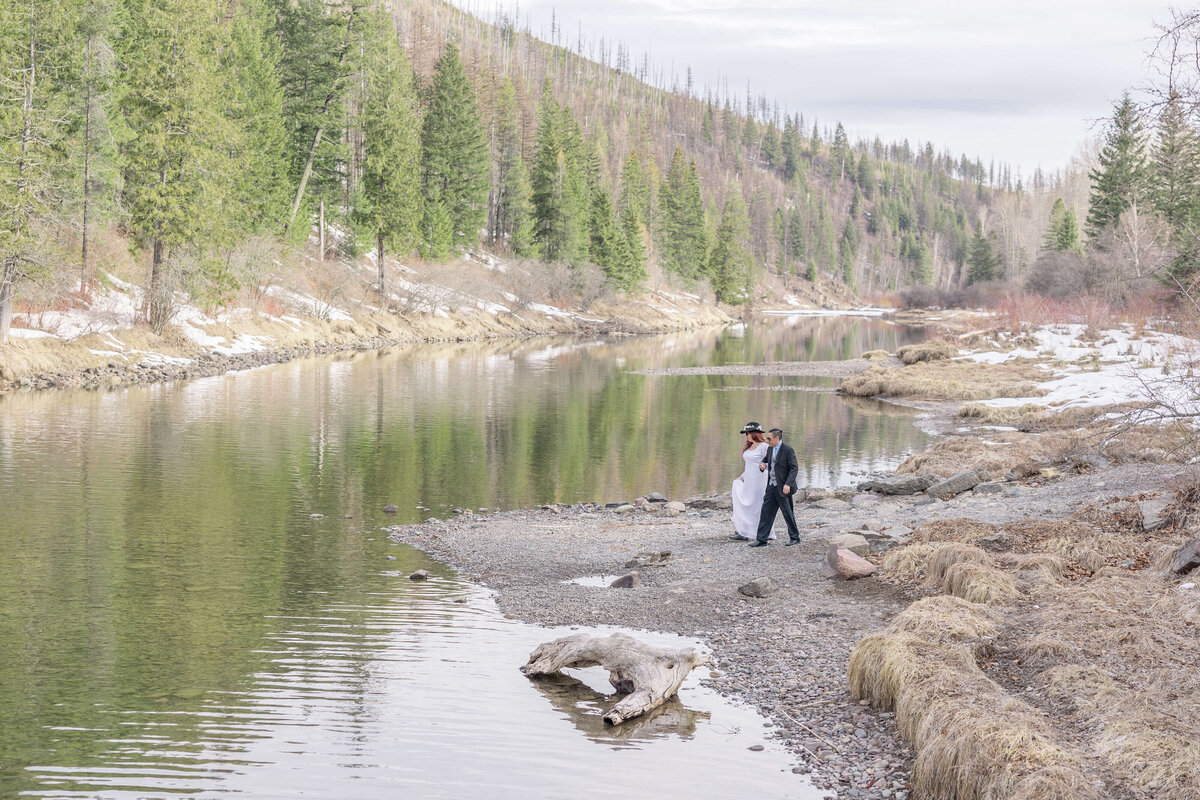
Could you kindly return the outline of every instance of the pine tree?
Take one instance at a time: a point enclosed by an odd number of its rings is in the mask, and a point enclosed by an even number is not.
[[[665,268],[689,281],[698,277],[705,264],[706,248],[703,204],[698,171],[694,162],[689,163],[681,149],[676,147],[662,194],[663,227],[662,232],[661,260]]]
[[[494,201],[488,238],[492,242],[506,242],[509,249],[518,255],[528,257],[535,255],[536,247],[533,237],[534,232],[529,175],[521,153],[521,122],[512,81],[506,78],[502,84],[497,104],[495,130],[496,142]]]
[[[996,280],[999,276],[999,264],[993,249],[991,239],[983,233],[982,226],[977,225],[973,236],[967,261],[968,268],[967,277],[967,285]]]
[[[423,195],[426,202],[441,202],[453,223],[453,245],[469,249],[477,240],[480,229],[486,221],[489,186],[488,148],[472,88],[464,73],[457,46],[448,42],[436,64],[421,134],[421,175]]]
[[[1043,250],[1082,252],[1082,246],[1081,235],[1074,209],[1068,209],[1061,197],[1057,198],[1051,209],[1048,226],[1043,238],[1042,246]]]
[[[361,70],[360,29],[364,22],[366,0],[352,0],[336,5],[327,4],[324,0],[269,0],[275,15],[274,33],[280,44],[279,78],[283,93],[284,117],[288,140],[289,173],[294,192],[288,218],[288,228],[298,236],[307,236],[308,224],[294,225],[301,210],[314,207],[319,200],[325,200],[331,208],[340,208],[344,188],[342,178],[348,172],[347,127],[348,95],[352,85],[351,77]]]
[[[269,10],[261,0],[243,0],[237,7],[231,24],[230,43],[223,65],[226,74],[234,76],[230,86],[232,95],[227,117],[240,129],[239,148],[233,157],[238,165],[235,199],[230,210],[235,214],[237,227],[244,233],[282,232],[287,219],[288,203],[291,198],[287,159],[288,137],[283,114],[283,90],[279,80],[281,45],[271,31],[273,22]]]
[[[422,258],[431,261],[443,260],[454,250],[454,224],[449,212],[440,199],[429,200],[423,199],[418,247]]]
[[[0,344],[8,338],[17,281],[40,270],[47,255],[42,249],[39,231],[64,194],[62,143],[69,133],[63,121],[68,117],[68,100],[54,74],[69,60],[68,49],[75,35],[73,14],[61,6],[44,7],[33,0],[25,0],[0,8],[0,260]]]
[[[633,215],[644,224],[650,225],[650,204],[651,196],[650,189],[639,158],[638,151],[634,148],[625,161],[621,174],[618,201],[618,212],[623,216]]]
[[[1150,196],[1154,208],[1168,224],[1177,243],[1180,239],[1192,240],[1197,235],[1192,226],[1200,214],[1200,149],[1195,132],[1190,126],[1180,97],[1173,94],[1160,114],[1156,139],[1152,155]]]
[[[171,314],[171,292],[164,270],[168,256],[178,248],[196,244],[229,241],[228,220],[223,211],[235,195],[237,166],[231,155],[238,151],[240,132],[224,114],[230,85],[218,59],[224,42],[216,0],[133,0],[127,34],[122,37],[120,55],[128,89],[121,96],[120,109],[132,136],[122,147],[127,224],[135,244],[151,248],[152,258],[145,316],[156,331],[161,331]]]
[[[535,238],[543,258],[579,266],[588,260],[591,199],[584,161],[584,149],[581,132],[569,109],[559,107],[547,80],[538,109],[537,148],[531,178]]]
[[[385,268],[385,244],[403,254],[411,252],[416,245],[422,216],[419,172],[421,149],[417,103],[410,67],[388,18],[375,19],[368,42],[365,101],[363,107],[363,142],[365,153],[358,206],[355,216],[365,231],[372,237],[376,252],[377,287],[386,309],[388,303]]]
[[[1146,191],[1147,166],[1144,151],[1143,129],[1132,101],[1127,93],[1115,107],[1113,116],[1106,131],[1104,144],[1099,155],[1099,165],[1088,174],[1092,183],[1086,227],[1089,238],[1096,239],[1106,229],[1117,222],[1124,211],[1142,200]]]
[[[615,224],[612,205],[607,192],[598,184],[593,190],[589,229],[590,237],[589,258],[599,266],[614,283],[619,280],[620,270],[623,265],[618,263],[617,242],[623,239]]]
[[[707,271],[712,287],[719,301],[732,304],[745,302],[751,284],[753,260],[749,243],[749,222],[746,205],[739,187],[733,183],[727,192],[726,199],[717,233],[716,241],[708,262]]]
[[[847,218],[838,245],[838,255],[843,281],[849,286],[854,287],[856,283],[854,268],[854,263],[858,253],[859,241],[858,233],[851,218]]]

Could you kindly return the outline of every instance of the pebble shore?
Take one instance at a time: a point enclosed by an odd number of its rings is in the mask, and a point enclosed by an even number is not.
[[[725,695],[750,703],[766,716],[796,760],[794,770],[831,798],[908,798],[912,752],[897,734],[893,717],[852,700],[845,677],[848,657],[858,639],[881,628],[915,597],[872,578],[839,583],[822,577],[821,566],[829,538],[852,530],[912,527],[933,519],[965,516],[995,522],[1032,517],[1065,517],[1082,504],[1160,482],[1157,467],[1130,466],[1040,483],[1013,484],[1003,491],[983,496],[968,492],[946,502],[922,496],[890,497],[856,494],[853,489],[808,492],[809,501],[796,503],[803,543],[788,548],[781,520],[775,525],[779,539],[763,549],[730,540],[728,495],[689,499],[681,512],[659,503],[621,510],[590,504],[488,514],[466,512],[454,518],[389,528],[391,540],[416,545],[497,591],[498,606],[507,616],[542,625],[607,625],[677,633],[702,639],[713,651],[718,664],[703,681]],[[641,551],[672,551],[668,564],[641,568],[642,585],[631,590],[564,583],[578,577],[627,573],[626,563]],[[762,576],[770,578],[779,590],[765,599],[742,596],[737,587]]]

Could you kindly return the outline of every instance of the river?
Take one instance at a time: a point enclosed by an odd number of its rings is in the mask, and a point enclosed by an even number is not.
[[[678,704],[650,721],[615,731],[600,724],[602,677],[533,685],[516,671],[534,645],[556,633],[501,618],[488,593],[420,552],[387,542],[380,525],[448,515],[453,507],[503,509],[553,502],[626,500],[651,489],[675,498],[726,488],[739,468],[737,431],[748,419],[783,427],[802,458],[802,484],[843,485],[861,471],[887,468],[927,441],[905,408],[833,395],[831,379],[721,376],[660,377],[628,374],[637,369],[848,358],[917,341],[922,334],[866,318],[771,317],[731,329],[662,336],[427,345],[311,359],[223,376],[114,390],[22,393],[0,398],[0,796],[133,798],[245,794],[252,797],[616,797],[627,779],[661,792],[701,797],[750,792],[765,797],[811,797],[753,711],[730,704],[690,679]],[[418,567],[435,573],[422,585],[404,577]]]

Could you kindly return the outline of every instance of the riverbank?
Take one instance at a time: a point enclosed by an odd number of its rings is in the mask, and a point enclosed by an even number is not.
[[[284,362],[312,355],[419,343],[527,338],[542,335],[612,335],[661,333],[728,324],[734,320],[725,311],[693,294],[664,291],[593,303],[586,311],[532,303],[518,309],[468,298],[420,311],[385,313],[362,302],[324,308],[313,297],[278,293],[268,309],[238,308],[208,315],[193,307],[180,305],[173,322],[159,335],[138,322],[139,290],[125,283],[99,291],[90,308],[20,317],[10,340],[0,348],[0,391],[77,387],[98,389],[210,375]]]
[[[650,503],[617,511],[590,505],[460,518],[392,529],[392,536],[446,559],[495,589],[504,613],[537,624],[613,624],[699,636],[712,647],[719,663],[708,679],[719,690],[750,702],[765,714],[815,785],[841,798],[996,797],[1047,800],[1190,800],[1200,761],[1200,685],[1192,667],[1200,635],[1199,540],[1193,531],[1200,480],[1190,467],[1192,427],[1163,419],[1164,401],[1183,411],[1192,368],[1189,341],[1150,331],[1055,326],[1012,336],[971,337],[971,351],[942,344],[831,365],[820,374],[841,376],[844,391],[930,408],[922,424],[949,434],[924,453],[914,454],[893,473],[831,492],[806,491],[797,513],[804,540],[799,547],[752,549],[728,540],[727,498],[696,498],[677,510]],[[829,580],[820,572],[832,538],[841,536],[877,568],[873,577],[843,583]],[[625,590],[563,583],[585,575],[619,575],[637,552],[671,550],[669,564],[640,569],[641,586]],[[778,587],[765,598],[746,598],[737,588],[764,576]],[[788,365],[766,364],[736,374],[788,375]],[[704,369],[660,374],[707,374]]]

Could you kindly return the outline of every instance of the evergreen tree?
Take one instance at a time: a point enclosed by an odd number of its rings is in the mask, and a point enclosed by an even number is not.
[[[547,80],[538,109],[537,149],[531,176],[535,239],[544,259],[578,265],[585,263],[588,257],[591,198],[582,157],[582,142],[578,126],[568,108],[559,108]]]
[[[618,211],[623,217],[631,214],[647,226],[650,222],[650,203],[651,197],[650,188],[643,171],[637,149],[633,149],[625,161],[621,174],[618,201]]]
[[[967,261],[968,268],[967,277],[968,285],[995,280],[1000,277],[998,260],[994,252],[990,238],[983,233],[982,226],[977,225],[973,236]]]
[[[1146,189],[1147,166],[1144,151],[1143,129],[1132,101],[1127,93],[1114,109],[1114,115],[1106,131],[1104,144],[1100,152],[1098,167],[1088,173],[1092,183],[1086,227],[1089,238],[1095,239],[1107,228],[1116,223],[1126,209],[1142,200]]]
[[[0,209],[0,343],[5,342],[9,334],[17,281],[40,271],[47,256],[38,230],[64,195],[64,159],[60,146],[67,136],[68,99],[56,74],[70,59],[69,50],[75,36],[75,17],[68,8],[58,5],[43,6],[31,0],[0,6]]]
[[[852,171],[853,163],[848,163],[852,157],[847,135],[842,124],[838,121],[831,147],[831,154],[833,173],[833,177],[839,180],[844,179],[848,166]]]
[[[592,192],[592,204],[589,227],[590,237],[589,255],[592,261],[599,266],[614,283],[618,282],[622,265],[618,263],[617,244],[624,238],[616,226],[611,203],[608,194],[602,187],[597,185]]]
[[[235,214],[238,227],[246,233],[282,232],[287,219],[288,203],[291,198],[287,162],[288,136],[283,113],[283,90],[279,80],[281,49],[279,41],[271,32],[272,17],[263,0],[242,0],[236,10],[231,26],[229,47],[223,65],[226,74],[234,76],[230,86],[232,94],[228,117],[240,129],[239,148],[233,157],[238,166],[235,200],[230,210]]]
[[[843,281],[849,286],[854,287],[856,283],[854,269],[854,263],[858,253],[859,241],[858,233],[853,224],[852,219],[848,218],[845,223],[838,245],[838,255]]]
[[[1185,244],[1190,244],[1196,233],[1192,228],[1200,212],[1200,146],[1195,133],[1189,124],[1181,98],[1173,94],[1160,114],[1156,140],[1152,155],[1150,195],[1154,208],[1168,224],[1177,243],[1182,238],[1188,240]]]
[[[402,253],[412,252],[416,244],[422,215],[419,170],[421,151],[417,102],[408,61],[400,47],[390,20],[385,18],[376,21],[369,44],[367,67],[366,95],[363,110],[363,141],[365,153],[357,219],[374,240],[377,266],[377,285],[386,309],[388,296],[385,271],[385,244]]]
[[[704,268],[706,251],[704,213],[698,172],[694,161],[689,163],[681,149],[676,147],[662,194],[663,229],[662,233],[661,260],[664,267],[690,281],[695,279]]]
[[[418,248],[422,257],[429,261],[443,260],[452,253],[454,245],[454,222],[448,210],[439,198],[433,200],[423,199]]]
[[[120,110],[132,136],[122,147],[127,225],[135,244],[151,248],[152,256],[146,315],[155,331],[161,331],[170,315],[172,287],[165,282],[164,266],[169,255],[177,248],[203,243],[228,242],[227,216],[223,213],[234,193],[237,166],[231,155],[238,151],[240,132],[222,112],[228,107],[229,76],[223,72],[219,58],[224,43],[216,0],[133,0],[126,34],[121,41],[120,56],[128,89],[121,95]]]
[[[521,152],[521,123],[512,82],[506,78],[501,87],[496,114],[496,178],[493,192],[494,200],[488,239],[493,242],[507,242],[508,248],[518,255],[531,258],[536,255],[530,180]]]
[[[1051,209],[1048,226],[1043,238],[1042,246],[1044,250],[1082,252],[1082,246],[1081,235],[1076,215],[1073,209],[1068,209],[1061,198],[1057,198]]]
[[[275,33],[280,45],[279,78],[283,93],[284,118],[288,141],[289,172],[294,192],[288,218],[288,229],[299,229],[297,235],[307,236],[307,224],[294,226],[302,208],[313,208],[320,199],[332,208],[340,208],[344,188],[342,178],[348,171],[347,127],[348,95],[352,85],[351,77],[359,72],[362,49],[358,43],[367,0],[350,0],[334,7],[321,0],[269,0],[275,13]]]
[[[472,88],[464,73],[457,46],[448,42],[436,64],[421,133],[421,175],[423,196],[426,202],[441,202],[453,224],[453,245],[469,249],[477,240],[480,229],[486,221],[489,186],[488,148]]]
[[[746,205],[738,186],[734,184],[729,188],[717,233],[716,241],[709,259],[707,271],[712,287],[719,301],[732,304],[744,303],[751,285],[753,260],[749,240],[749,222]]]

